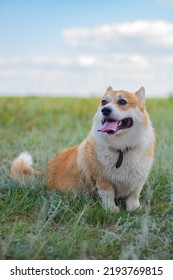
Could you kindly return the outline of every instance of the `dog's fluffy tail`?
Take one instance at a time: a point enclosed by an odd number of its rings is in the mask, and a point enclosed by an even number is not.
[[[28,152],[22,152],[13,162],[11,166],[11,178],[17,182],[26,183],[29,181],[31,175],[32,176],[43,176],[43,172],[34,170],[32,166],[33,162],[32,157]]]

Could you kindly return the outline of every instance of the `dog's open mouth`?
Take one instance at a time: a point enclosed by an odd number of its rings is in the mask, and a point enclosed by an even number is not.
[[[125,118],[121,120],[115,120],[107,118],[106,118],[102,121],[102,125],[104,125],[97,131],[103,132],[109,134],[113,134],[122,129],[126,129],[131,127],[133,125],[133,121],[132,118]]]

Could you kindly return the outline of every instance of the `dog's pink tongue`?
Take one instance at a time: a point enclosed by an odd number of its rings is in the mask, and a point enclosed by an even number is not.
[[[103,126],[103,127],[98,130],[99,131],[104,132],[108,132],[112,131],[116,132],[118,126],[118,122],[114,121],[106,121]]]

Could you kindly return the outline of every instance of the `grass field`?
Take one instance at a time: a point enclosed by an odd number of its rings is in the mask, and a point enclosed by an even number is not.
[[[161,100],[147,100],[147,108],[150,113],[156,133],[157,143],[155,153],[155,160],[152,171],[141,194],[141,203],[142,207],[133,213],[128,213],[120,206],[122,211],[117,214],[106,213],[98,197],[93,198],[86,194],[81,195],[77,193],[71,197],[52,191],[47,191],[44,182],[34,179],[27,185],[23,186],[12,181],[9,176],[10,162],[22,151],[28,151],[33,155],[34,165],[37,169],[43,168],[49,158],[61,149],[75,145],[85,138],[91,126],[92,118],[96,110],[98,99],[52,98],[0,98],[0,225],[0,259],[173,259],[173,99]]]

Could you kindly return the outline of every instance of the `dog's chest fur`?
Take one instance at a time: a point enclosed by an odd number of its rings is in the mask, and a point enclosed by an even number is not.
[[[139,188],[140,186],[145,180],[151,167],[152,161],[146,154],[138,149],[131,149],[123,152],[123,160],[121,166],[118,168],[116,168],[116,164],[119,156],[119,152],[111,149],[107,147],[98,147],[97,154],[98,159],[105,168],[105,175],[108,179],[114,186],[118,197],[125,197],[136,188]]]

